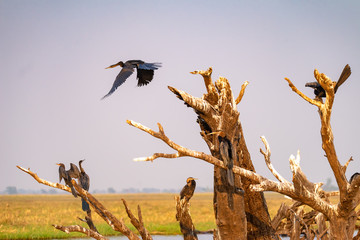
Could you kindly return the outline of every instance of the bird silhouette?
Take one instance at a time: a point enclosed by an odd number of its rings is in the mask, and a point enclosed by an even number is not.
[[[77,194],[71,181],[71,175],[73,174],[72,171],[74,170],[70,170],[66,171],[65,169],[65,165],[62,163],[57,163],[57,164],[59,167],[59,181],[60,183],[63,178],[65,182],[69,187],[70,187],[71,191],[75,198],[76,196],[77,198]],[[76,165],[75,167],[77,168]]]
[[[351,69],[349,65],[347,64],[344,68],[334,88],[334,89],[335,94],[340,85],[344,83],[351,74]],[[326,97],[326,93],[325,91],[318,82],[310,82],[305,84],[306,87],[310,87],[314,89],[314,93],[316,97],[321,98]]]
[[[87,191],[89,190],[90,183],[90,179],[88,175],[84,170],[82,166],[82,162],[85,160],[80,160],[79,163],[80,170],[80,174],[79,181],[82,188]],[[82,207],[83,211],[88,211],[90,210],[89,205],[82,197]]]
[[[118,66],[122,67],[121,71],[120,72],[117,76],[110,91],[101,99],[103,99],[109,96],[132,75],[136,67],[137,73],[138,87],[149,84],[153,79],[154,74],[154,70],[157,70],[160,66],[161,68],[161,63],[147,63],[141,60],[129,60],[125,62],[125,63],[121,61],[106,68],[106,69],[111,68]]]
[[[196,181],[195,183],[196,178],[190,177],[188,177],[186,181],[187,183],[183,188],[180,193],[180,200],[184,199],[184,197],[186,201],[189,201],[192,196],[193,196],[195,189],[196,185]]]
[[[225,137],[218,136],[220,137],[218,137],[220,145],[219,146],[220,154],[224,163],[227,168],[226,171],[226,175],[228,183],[232,186],[234,186],[234,175],[232,170],[233,168],[233,159],[232,146],[230,141]]]

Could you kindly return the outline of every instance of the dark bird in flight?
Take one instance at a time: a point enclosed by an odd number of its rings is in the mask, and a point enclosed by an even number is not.
[[[186,201],[189,201],[190,199],[193,195],[195,190],[196,184],[195,180],[197,180],[196,178],[189,177],[186,181],[187,183],[183,188],[180,193],[180,199],[181,201],[184,197]]]
[[[340,76],[338,82],[337,80],[334,90],[335,94],[336,93],[339,86],[345,82],[351,74],[351,69],[349,65],[347,64],[344,68]],[[326,93],[325,91],[318,82],[310,82],[305,84],[306,87],[310,87],[314,89],[314,94],[317,96],[315,97],[321,98],[326,97]]]
[[[60,183],[63,178],[65,182],[65,184],[69,186],[74,197],[77,197],[77,194],[75,190],[71,181],[71,178],[69,172],[71,170],[67,171],[65,169],[65,165],[63,163],[59,163],[57,164],[59,167],[59,181]]]
[[[137,71],[137,73],[138,87],[149,84],[152,80],[154,75],[154,70],[157,70],[160,66],[161,68],[161,63],[147,63],[141,60],[130,60],[125,62],[125,63],[121,61],[106,68],[106,69],[111,68],[118,66],[122,67],[121,71],[120,72],[117,76],[110,91],[101,99],[103,99],[109,96],[122,84],[126,81],[129,76],[133,74],[135,67]]]
[[[82,188],[87,191],[89,190],[90,183],[90,179],[88,175],[84,170],[82,166],[82,162],[86,159],[79,161],[80,173],[79,181]],[[90,210],[89,205],[83,198],[82,200],[82,207],[83,211],[87,211],[86,212]]]

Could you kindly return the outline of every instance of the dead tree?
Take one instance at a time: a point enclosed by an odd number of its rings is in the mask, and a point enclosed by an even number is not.
[[[247,82],[243,85],[239,96],[235,101],[228,81],[224,78],[220,78],[213,84],[211,80],[211,68],[206,71],[198,71],[194,72],[202,75],[208,92],[201,98],[196,98],[183,91],[170,87],[171,91],[189,107],[193,108],[198,117],[198,122],[201,129],[201,135],[209,147],[211,155],[188,149],[175,143],[166,136],[163,127],[158,123],[159,131],[157,132],[138,123],[128,120],[128,124],[136,127],[163,141],[177,152],[172,154],[156,153],[149,157],[134,159],[142,161],[152,161],[158,157],[171,158],[176,158],[184,156],[189,156],[203,160],[214,165],[214,207],[217,226],[218,224],[217,235],[220,239],[258,239],[276,238],[267,210],[266,204],[262,191],[272,191],[280,193],[309,206],[319,213],[323,214],[329,223],[329,232],[325,229],[321,236],[327,235],[330,239],[351,239],[354,233],[357,216],[355,209],[359,204],[359,197],[360,175],[355,176],[350,185],[345,176],[346,168],[351,159],[343,166],[339,162],[336,154],[330,122],[332,106],[334,99],[334,83],[324,74],[320,74],[316,69],[314,73],[316,79],[326,92],[325,103],[318,99],[313,100],[303,94],[286,78],[292,90],[308,102],[318,107],[321,123],[322,146],[336,179],[340,191],[339,203],[333,204],[327,198],[333,194],[325,192],[321,188],[322,183],[312,183],[301,170],[300,163],[300,151],[295,158],[292,154],[289,159],[291,171],[293,175],[292,182],[287,181],[277,172],[271,163],[270,159],[271,151],[265,137],[261,137],[266,150],[261,150],[268,168],[278,181],[274,181],[263,177],[255,172],[248,152],[246,147],[236,106],[241,101]],[[228,155],[221,154],[220,148],[221,142],[227,138]],[[234,187],[228,177],[229,161],[232,161],[232,170],[234,174]],[[242,188],[246,196],[240,194]],[[301,213],[295,212],[295,217]],[[265,229],[261,233],[260,229]]]
[[[122,218],[118,219],[108,210],[93,196],[88,192],[79,186],[75,180],[71,180],[77,192],[77,194],[87,201],[94,211],[114,230],[120,232],[131,240],[140,240],[137,234],[130,230],[125,224]],[[58,229],[67,233],[74,232],[80,232],[85,234],[90,237],[97,239],[107,239],[99,233],[97,231],[91,220],[91,222],[89,225],[89,217],[92,217],[88,215],[85,218],[88,224],[90,229],[88,229],[78,225],[64,226],[52,225],[57,229]],[[122,199],[126,211],[130,220],[133,225],[138,231],[143,240],[152,240],[151,236],[145,227],[142,218],[140,206],[138,206],[138,219],[133,215],[131,211],[128,207],[126,201]],[[17,166],[19,169],[32,176],[38,183],[46,185],[55,188],[57,188],[71,193],[71,189],[67,186],[57,183],[53,183],[44,179],[40,178],[37,174],[27,169]]]
[[[197,122],[200,126],[201,131],[201,135],[209,147],[212,157],[221,163],[225,167],[214,166],[214,209],[219,236],[223,239],[270,239],[275,238],[275,232],[272,227],[265,200],[262,192],[251,191],[250,187],[251,181],[243,176],[239,175],[232,176],[233,167],[240,167],[249,171],[255,172],[245,141],[237,109],[237,105],[241,100],[244,94],[245,88],[248,83],[244,83],[240,93],[235,101],[229,83],[226,78],[220,78],[214,84],[211,79],[212,69],[210,68],[206,71],[196,71],[191,73],[195,74],[199,74],[203,77],[207,91],[202,98],[197,98],[190,95],[185,92],[172,87],[168,87],[178,98],[184,101],[187,106],[193,108],[197,116]],[[159,126],[160,131],[157,133],[132,121],[128,121],[129,124],[140,128],[155,136],[164,140],[169,146],[174,148],[174,143],[166,137],[160,125]],[[158,157],[164,157],[171,158],[183,156],[195,156],[193,151],[182,148],[186,153],[180,151],[176,154],[167,154],[157,153],[148,158],[136,160],[152,160]]]

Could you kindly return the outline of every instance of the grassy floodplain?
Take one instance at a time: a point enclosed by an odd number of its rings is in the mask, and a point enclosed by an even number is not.
[[[81,209],[81,200],[73,198],[69,193],[65,195],[4,195],[0,196],[0,239],[30,239],[53,238],[83,237],[85,235],[78,233],[73,233],[67,234],[53,228],[51,224],[64,225],[81,225],[87,227],[86,223],[79,221],[77,217],[85,218],[85,214]],[[121,199],[125,199],[133,213],[137,213],[137,205],[141,206],[142,213],[145,224],[148,230],[153,234],[180,234],[179,226],[175,218],[175,202],[174,198],[175,194],[95,194],[95,197],[109,210],[116,216],[124,219],[126,224],[133,229],[124,209]],[[215,228],[215,223],[212,204],[213,198],[213,193],[196,193],[191,200],[191,204],[190,211],[196,228],[203,231]],[[290,203],[290,200],[286,199],[281,195],[274,193],[265,194],[271,217],[276,214],[278,208],[282,202]],[[104,235],[119,235],[119,233],[112,230],[97,214],[93,212],[93,217],[94,223],[99,231]]]

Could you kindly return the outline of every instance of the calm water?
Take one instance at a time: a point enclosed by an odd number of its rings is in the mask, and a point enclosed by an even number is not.
[[[153,235],[153,240],[183,240],[183,236],[182,235],[166,236],[157,235]],[[213,235],[211,234],[198,234],[198,240],[211,240],[213,239]],[[129,238],[123,237],[111,237],[108,239],[115,240],[126,240]],[[290,240],[290,238],[288,237],[282,237],[282,240]]]
[[[184,236],[180,235],[165,236],[161,235],[153,235],[153,240],[182,240]],[[213,239],[213,235],[211,234],[198,234],[198,240],[211,240]],[[120,237],[118,236],[114,237],[109,237],[109,239],[114,240],[126,240],[129,238],[122,236]],[[282,240],[288,240],[291,238],[285,237],[283,237]],[[80,239],[78,240],[82,240],[84,239]],[[74,240],[76,239],[71,239]]]
[[[163,236],[161,235],[154,235],[152,236],[153,240],[182,240],[183,238],[183,236],[181,235]],[[198,237],[199,240],[211,240],[213,239],[213,235],[211,234],[199,234]],[[126,240],[129,238],[125,237],[110,237],[111,240]]]
[[[165,236],[161,235],[152,235],[153,240],[182,240],[184,236],[180,235]],[[213,235],[211,234],[199,234],[198,237],[199,240],[211,240],[213,239]],[[112,237],[107,237],[111,240],[126,240],[129,238],[122,236],[116,236]],[[73,238],[70,240],[84,240],[84,238]],[[53,240],[57,240],[59,239],[55,239]]]

